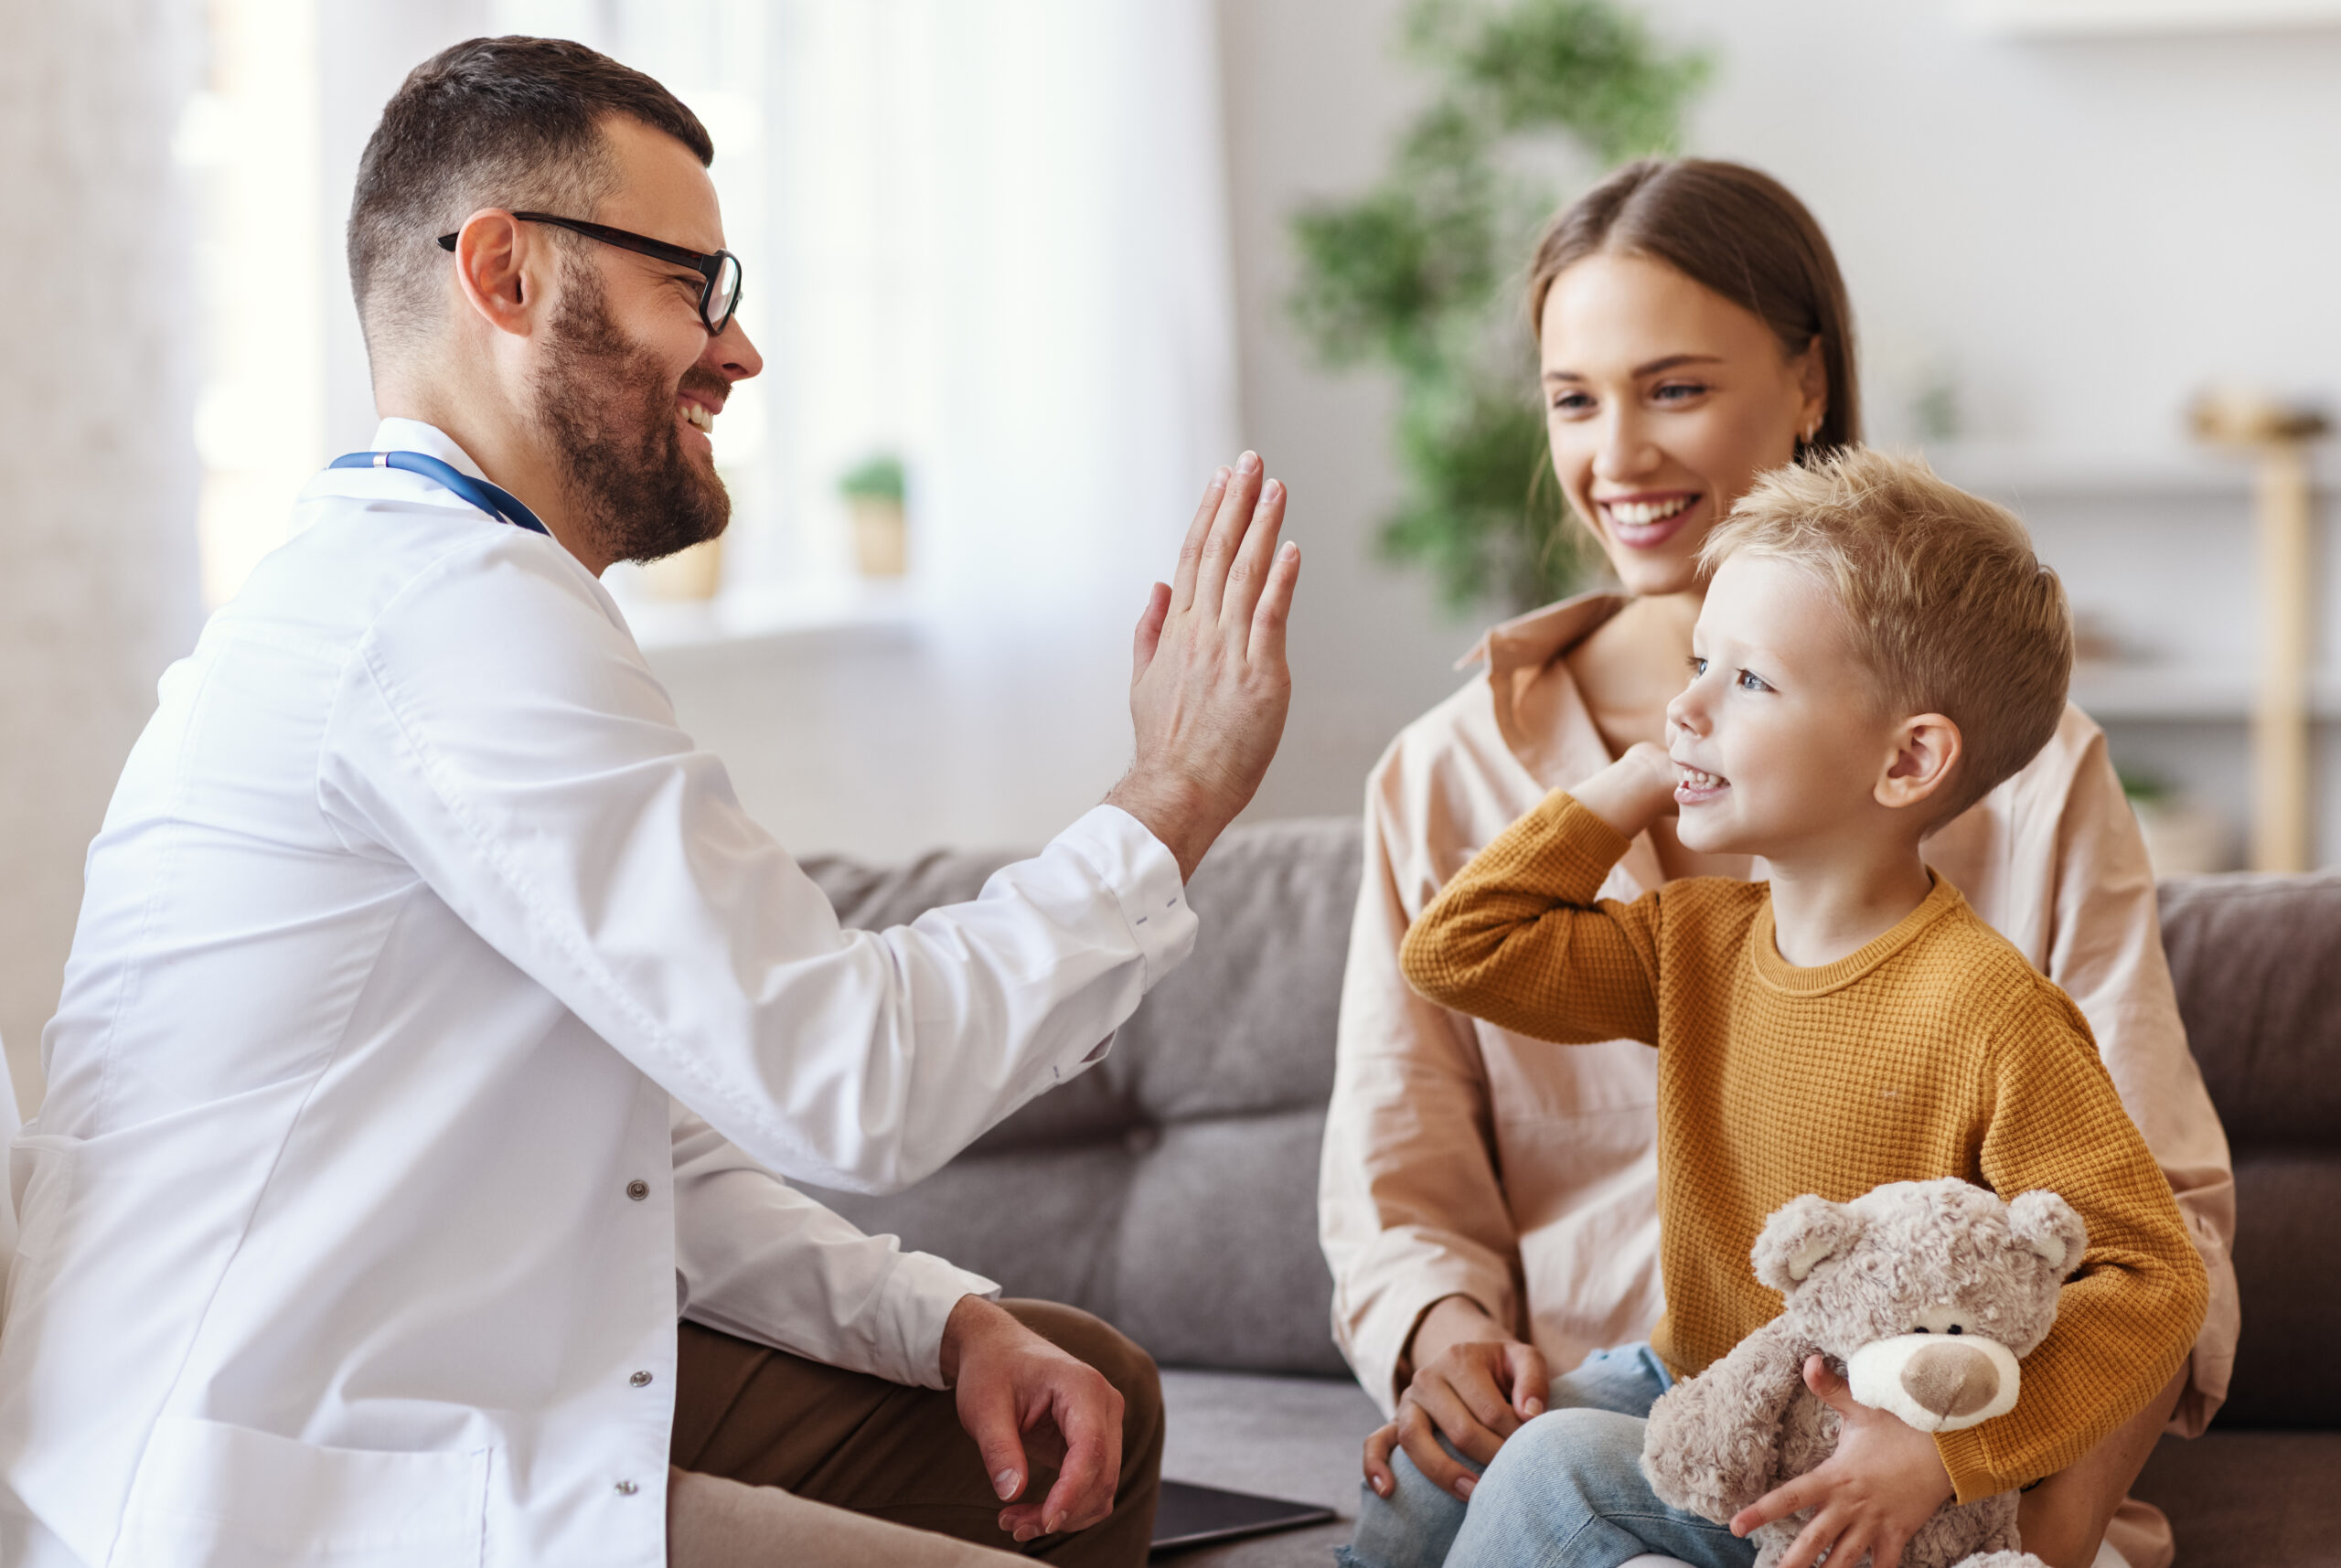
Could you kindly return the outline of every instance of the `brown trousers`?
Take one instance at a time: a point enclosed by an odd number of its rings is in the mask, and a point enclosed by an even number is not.
[[[1146,1561],[1159,1487],[1165,1424],[1158,1375],[1146,1352],[1087,1313],[1045,1302],[1010,1300],[1001,1304],[1027,1327],[1104,1373],[1126,1401],[1121,1469],[1112,1516],[1085,1531],[1019,1544],[997,1527],[1000,1509],[974,1441],[962,1430],[951,1392],[912,1387],[804,1360],[686,1321],[680,1325],[669,1509],[670,1568],[737,1568],[782,1563],[842,1568],[882,1563],[958,1565],[1002,1559],[956,1541],[1075,1568],[1134,1568]],[[1034,1455],[1025,1499],[1043,1497],[1056,1472]]]

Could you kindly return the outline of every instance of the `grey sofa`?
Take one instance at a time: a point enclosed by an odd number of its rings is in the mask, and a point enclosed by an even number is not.
[[[1165,1367],[1170,1477],[1319,1501],[1342,1510],[1340,1524],[1182,1554],[1194,1568],[1327,1563],[1355,1512],[1359,1443],[1379,1418],[1329,1339],[1331,1281],[1315,1240],[1316,1165],[1332,1071],[1339,987],[1361,860],[1356,825],[1335,820],[1266,824],[1231,832],[1198,871],[1190,896],[1203,925],[1196,955],[1147,999],[1101,1067],[1028,1106],[928,1181],[889,1198],[824,1194],[844,1214],[1000,1280],[1010,1293],[1071,1302],[1117,1323]],[[2194,1046],[2235,1146],[2241,1216],[2236,1253],[2246,1322],[2229,1404],[2203,1440],[2163,1442],[2139,1488],[2173,1515],[2182,1568],[2341,1564],[2341,878],[2229,878],[2174,881],[2163,889],[2165,937]],[[826,859],[809,866],[850,924],[879,928],[973,894],[1007,855],[938,854],[891,869]]]

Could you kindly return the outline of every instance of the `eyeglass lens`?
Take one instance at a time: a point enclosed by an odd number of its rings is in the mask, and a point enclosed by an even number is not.
[[[738,304],[741,291],[742,269],[736,259],[727,254],[721,257],[719,268],[709,292],[705,315],[711,325],[719,332],[727,325]]]

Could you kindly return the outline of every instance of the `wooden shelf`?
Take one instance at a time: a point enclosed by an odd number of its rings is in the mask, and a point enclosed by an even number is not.
[[[2167,448],[2145,452],[2077,451],[2012,443],[1953,442],[1927,444],[1923,453],[1940,476],[1966,489],[1996,498],[2023,497],[2114,498],[2171,496],[2250,503],[2256,471],[2252,456],[2209,451],[2175,439]],[[2341,488],[2341,457],[2328,446],[2315,455],[2312,469],[2322,489]]]
[[[2072,700],[2100,722],[2246,722],[2250,717],[2255,691],[2251,677],[2239,672],[2205,671],[2176,666],[2083,664],[2075,669],[2070,693]],[[2311,686],[2311,715],[2319,721],[2341,720],[2341,672],[2318,672]]]
[[[1969,25],[1992,35],[2021,37],[2075,38],[2260,32],[2341,26],[2341,0],[1964,0],[1957,11]]]

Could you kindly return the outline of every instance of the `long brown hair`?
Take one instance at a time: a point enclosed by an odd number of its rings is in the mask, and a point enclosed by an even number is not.
[[[1537,247],[1529,279],[1530,330],[1538,335],[1545,297],[1560,272],[1588,255],[1602,251],[1643,256],[1664,262],[1699,284],[1753,313],[1771,327],[1787,357],[1795,357],[1819,341],[1828,391],[1823,421],[1812,443],[1799,442],[1796,458],[1856,444],[1862,437],[1852,311],[1829,240],[1809,211],[1785,187],[1761,172],[1735,163],[1689,158],[1651,159],[1623,165],[1567,208],[1550,225]]]

